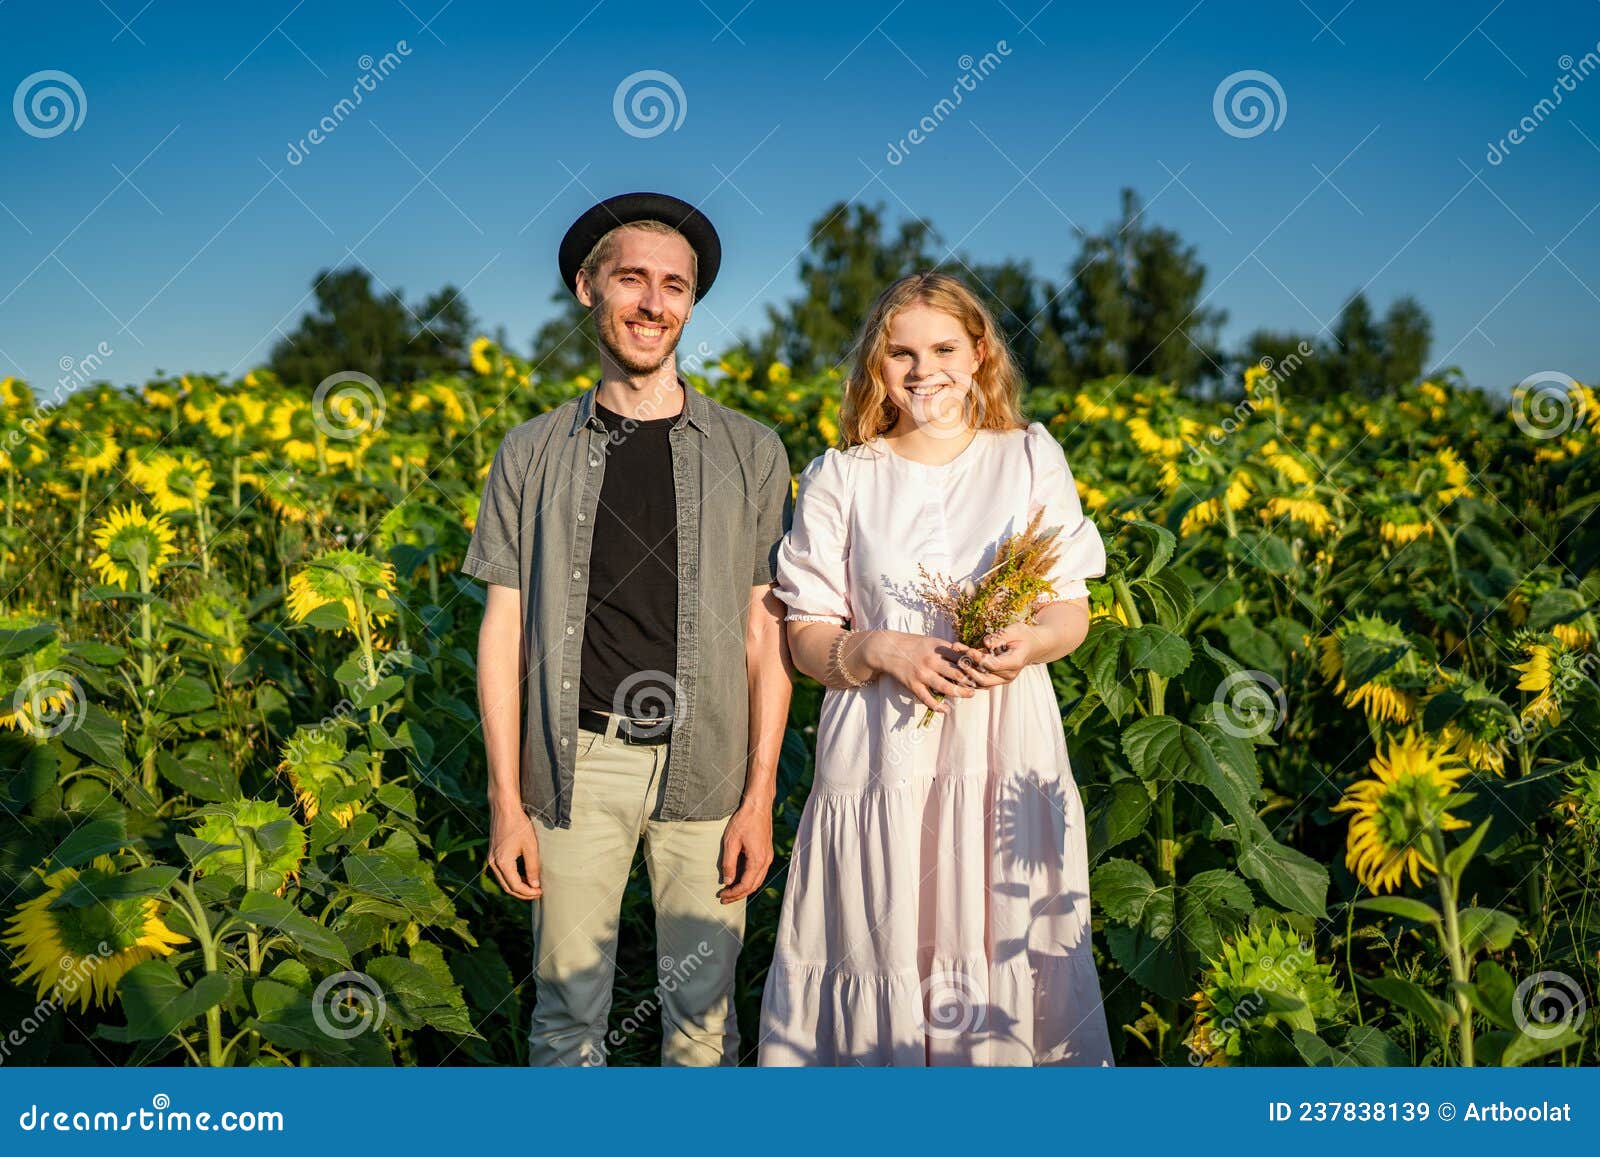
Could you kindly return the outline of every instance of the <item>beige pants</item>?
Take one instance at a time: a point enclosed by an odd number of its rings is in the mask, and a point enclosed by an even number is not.
[[[616,736],[614,716],[605,736],[579,730],[570,828],[557,830],[533,819],[539,842],[543,897],[531,903],[536,989],[529,1041],[530,1065],[605,1065],[606,1055],[659,1009],[663,1030],[662,1065],[737,1065],[739,1037],[732,1001],[735,967],[744,932],[745,900],[724,905],[718,899],[721,841],[727,821],[660,821],[649,818],[658,806],[669,745],[629,745]],[[608,1033],[621,902],[639,838],[643,837],[656,921],[658,988]]]

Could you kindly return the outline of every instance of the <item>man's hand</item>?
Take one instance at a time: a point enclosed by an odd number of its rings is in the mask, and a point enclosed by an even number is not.
[[[732,903],[753,893],[762,886],[773,859],[773,825],[770,805],[760,806],[741,804],[728,821],[722,841],[720,880],[725,885],[717,892],[722,904]]]
[[[488,864],[497,881],[508,894],[518,899],[533,900],[541,898],[540,861],[537,833],[523,809],[519,806],[491,807],[491,834]]]

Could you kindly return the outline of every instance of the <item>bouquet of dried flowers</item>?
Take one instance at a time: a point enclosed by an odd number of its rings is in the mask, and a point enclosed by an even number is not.
[[[989,634],[1019,622],[1032,622],[1034,606],[1041,597],[1057,593],[1048,577],[1057,560],[1059,545],[1055,540],[1062,527],[1041,528],[1042,507],[1034,512],[1024,530],[1007,536],[999,545],[993,566],[975,580],[955,581],[941,574],[930,574],[920,563],[918,569],[923,581],[917,590],[928,603],[943,612],[953,624],[957,641],[977,648]],[[936,713],[929,707],[918,724],[925,728]]]

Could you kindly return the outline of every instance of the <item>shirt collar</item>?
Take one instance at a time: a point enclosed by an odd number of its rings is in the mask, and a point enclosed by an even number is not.
[[[708,433],[709,400],[679,373],[677,381],[684,394],[684,406],[672,428],[681,428],[687,423],[702,433]],[[586,426],[603,431],[603,425],[594,411],[594,402],[600,383],[596,382],[582,393],[578,400],[574,430]]]

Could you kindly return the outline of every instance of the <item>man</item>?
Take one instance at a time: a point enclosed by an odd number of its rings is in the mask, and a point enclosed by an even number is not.
[[[771,588],[777,548],[792,518],[791,477],[785,448],[774,431],[709,399],[678,374],[674,352],[696,301],[710,288],[721,261],[718,234],[698,209],[672,196],[638,192],[610,198],[587,211],[570,227],[558,251],[562,277],[594,319],[602,355],[601,381],[581,395],[510,430],[495,455],[462,571],[490,583],[478,647],[478,689],[489,771],[490,869],[507,893],[532,902],[536,994],[529,1039],[531,1065],[604,1065],[621,900],[639,839],[643,838],[655,908],[664,1065],[736,1064],[739,1038],[731,994],[748,896],[761,886],[770,865],[776,769],[791,692],[779,602]]]

